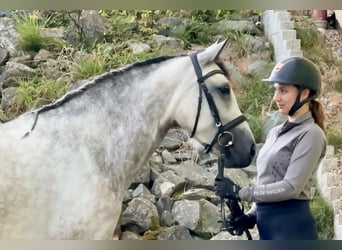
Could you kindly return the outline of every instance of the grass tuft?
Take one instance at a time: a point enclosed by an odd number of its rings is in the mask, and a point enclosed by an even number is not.
[[[334,146],[336,150],[342,150],[342,130],[334,129],[329,129],[327,132],[327,138],[329,145],[333,145]]]
[[[51,102],[55,100],[67,92],[67,83],[60,81],[55,81],[38,77],[34,77],[36,78],[18,80],[19,86],[17,89],[17,95],[15,103],[16,103],[15,108],[17,114],[19,114],[26,111],[43,105]]]
[[[315,195],[314,195],[313,199],[310,204],[310,207],[316,223],[318,234],[318,238],[322,240],[329,240],[333,239],[334,235],[334,226],[333,211],[332,209],[322,197],[318,194],[317,194]]]
[[[42,49],[47,48],[52,48],[57,47],[59,50],[63,46],[63,42],[54,39],[50,37],[45,37],[41,35],[41,30],[46,26],[49,21],[49,18],[43,23],[41,23],[36,15],[31,14],[29,15],[13,15],[16,24],[16,28],[19,36],[18,46],[24,51],[32,51],[37,52]]]

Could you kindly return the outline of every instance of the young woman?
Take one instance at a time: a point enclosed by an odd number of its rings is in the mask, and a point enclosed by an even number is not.
[[[228,184],[216,180],[215,187],[217,194],[224,195],[229,198],[234,198],[245,201],[254,202],[251,210],[236,221],[236,226],[243,226],[247,228],[253,228],[256,222],[261,240],[274,240],[278,239],[289,240],[297,239],[308,240],[318,239],[315,222],[309,207],[309,201],[311,197],[311,189],[317,168],[326,151],[326,141],[324,123],[324,116],[321,105],[315,98],[320,94],[321,80],[319,70],[311,61],[300,57],[291,57],[277,64],[274,68],[269,78],[262,80],[274,84],[274,95],[273,99],[277,105],[279,112],[288,116],[287,122],[273,128],[268,134],[264,144],[257,157],[257,185],[241,188],[232,182]]]

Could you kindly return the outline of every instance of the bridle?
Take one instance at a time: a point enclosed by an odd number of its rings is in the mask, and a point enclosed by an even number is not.
[[[224,178],[224,167],[226,164],[227,156],[230,156],[230,152],[229,148],[234,145],[234,135],[230,130],[247,120],[245,116],[241,115],[224,125],[222,124],[220,116],[212,95],[205,84],[205,80],[216,74],[226,74],[221,70],[214,70],[209,72],[203,76],[202,71],[197,58],[197,53],[191,53],[190,56],[193,66],[197,76],[197,80],[199,87],[199,93],[197,111],[195,122],[190,138],[192,138],[196,131],[201,111],[202,101],[202,93],[204,92],[206,98],[213,118],[214,118],[215,124],[217,128],[217,132],[212,140],[210,144],[206,144],[204,149],[206,153],[209,153],[216,142],[219,144],[221,154],[218,159],[218,174],[216,178]],[[225,198],[220,197],[221,209],[221,219],[220,221],[225,229],[232,235],[241,235],[244,231],[250,241],[252,238],[248,229],[238,230],[230,226],[231,222],[243,214],[243,206],[242,209],[237,200],[229,199],[225,202]],[[228,206],[231,216],[227,221],[224,211],[224,203]]]
[[[222,152],[226,151],[230,147],[234,144],[234,136],[230,130],[237,126],[246,120],[245,116],[241,115],[224,125],[222,125],[221,119],[217,108],[213,98],[206,85],[205,84],[205,80],[212,76],[216,74],[226,74],[221,70],[214,70],[209,72],[203,76],[201,67],[199,64],[197,57],[197,53],[192,53],[188,56],[190,56],[193,66],[197,76],[197,80],[199,88],[199,93],[197,111],[196,117],[193,129],[190,138],[192,138],[195,134],[197,127],[201,111],[202,101],[202,93],[204,92],[206,98],[213,118],[214,118],[215,124],[217,128],[217,132],[212,140],[210,144],[206,144],[204,149],[206,153],[209,153],[216,142],[218,143]]]

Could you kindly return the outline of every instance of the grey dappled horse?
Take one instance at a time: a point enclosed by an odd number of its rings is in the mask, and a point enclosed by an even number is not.
[[[229,135],[228,141],[217,143],[222,136],[217,131],[220,126],[228,123],[241,115],[235,96],[229,86],[228,74],[217,58],[226,43],[222,41],[189,56],[183,55],[171,57],[163,57],[136,63],[93,78],[80,88],[67,94],[55,102],[24,114],[13,120],[0,125],[0,239],[110,239],[119,218],[124,194],[142,166],[147,162],[153,152],[160,144],[169,129],[175,126],[180,126],[189,132],[193,131],[193,137],[203,144],[212,143],[213,152],[219,152],[220,146],[229,147],[228,160],[237,167],[243,167],[249,165],[254,154],[254,138],[247,124],[242,118],[222,134]],[[209,102],[218,110],[219,120],[213,116],[213,108],[209,108]]]

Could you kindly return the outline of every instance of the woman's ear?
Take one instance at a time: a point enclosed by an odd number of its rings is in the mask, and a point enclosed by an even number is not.
[[[306,88],[302,90],[301,95],[301,101],[305,100],[305,99],[309,98],[310,94],[310,90],[307,88]]]

